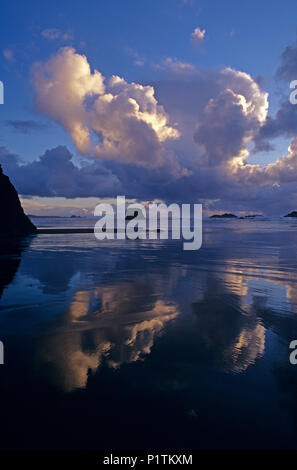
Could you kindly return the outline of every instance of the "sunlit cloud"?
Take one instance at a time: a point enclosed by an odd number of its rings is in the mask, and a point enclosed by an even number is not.
[[[297,198],[297,191],[293,188],[296,181],[296,142],[292,140],[288,154],[265,166],[253,164],[249,160],[254,148],[264,142],[270,132],[288,132],[287,122],[292,122],[284,107],[281,117],[276,116],[271,128],[268,94],[257,80],[247,73],[228,67],[213,70],[199,69],[189,63],[168,56],[153,67],[159,76],[150,86],[128,81],[116,74],[107,80],[98,69],[92,70],[86,57],[75,52],[74,48],[64,47],[46,61],[36,64],[33,69],[33,81],[36,93],[35,106],[40,113],[60,124],[72,138],[78,153],[85,158],[80,167],[74,161],[72,153],[63,146],[48,150],[37,159],[23,166],[19,158],[3,148],[0,153],[1,162],[21,194],[48,197],[110,197],[121,194],[141,200],[161,199],[167,201],[197,199],[214,209],[226,211],[229,204],[231,211],[265,211],[266,207],[273,213],[285,210],[286,201],[279,196],[289,191],[292,204]],[[250,189],[243,195],[243,188]]]
[[[204,39],[206,34],[206,30],[199,27],[196,27],[193,32],[192,31],[191,38],[192,42],[198,45],[202,43]]]
[[[163,147],[162,143],[169,139],[175,139],[179,137],[179,131],[169,124],[169,118],[164,109],[156,100],[153,86],[145,86],[135,83],[129,83],[119,76],[112,76],[107,82],[100,72],[96,70],[92,73],[86,57],[77,53],[71,48],[67,47],[62,49],[47,62],[36,64],[34,68],[34,82],[36,93],[35,103],[38,111],[52,118],[63,126],[65,130],[71,134],[74,143],[79,153],[86,156],[95,156],[101,158],[118,160],[137,165],[150,167],[159,166],[165,161],[169,161],[175,158]]]

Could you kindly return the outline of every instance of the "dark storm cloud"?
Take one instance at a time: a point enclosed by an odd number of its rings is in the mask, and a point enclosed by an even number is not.
[[[20,165],[17,156],[10,154],[3,146],[0,150],[0,162],[3,166],[4,172],[10,176],[17,189],[20,194],[25,195],[48,197],[52,197],[56,196],[69,198],[93,196],[112,196],[120,190],[120,185],[119,181],[115,175],[98,161],[92,164],[79,169],[71,160],[73,156],[66,147],[60,146],[47,151],[37,160],[24,165]]]
[[[281,56],[281,63],[277,70],[276,76],[288,81],[295,80],[297,79],[297,40],[294,43],[286,47]]]
[[[292,104],[290,101],[290,95],[293,90],[289,87],[292,80],[297,80],[297,41],[286,47],[281,56],[281,62],[276,72],[276,79],[281,80],[282,84],[287,85],[287,92],[284,92],[281,100],[279,108],[274,117],[268,116],[265,123],[260,129],[258,134],[255,139],[255,151],[269,151],[274,148],[270,140],[281,136],[288,137],[296,137],[297,133],[297,106]]]
[[[254,139],[256,151],[269,151],[273,149],[273,145],[271,142],[272,139],[282,136],[287,137],[295,137],[297,134],[297,106],[290,104],[289,97],[281,103],[280,108],[277,112],[275,117],[268,117],[263,127],[260,128],[258,135]],[[289,90],[288,93],[289,96]]]
[[[203,202],[206,208],[210,202],[210,208],[218,210],[249,210],[264,211],[271,214],[282,214],[297,206],[297,189],[293,172],[290,180],[286,170],[287,165],[281,170],[284,183],[280,186],[271,183],[274,177],[270,176],[270,183],[259,186],[252,181],[248,181],[243,185],[240,178],[237,180],[226,173],[223,178],[221,168],[202,168],[197,172],[178,179],[168,178],[166,168],[144,172],[141,168],[130,165],[113,162],[106,162],[96,161],[81,168],[76,167],[72,161],[72,155],[67,148],[61,146],[47,151],[40,159],[25,165],[20,165],[18,157],[9,153],[4,147],[0,148],[0,162],[3,166],[4,172],[10,176],[19,193],[25,196],[39,196],[50,197],[57,196],[69,198],[78,197],[113,197],[122,194],[130,198],[136,198],[145,200],[162,199],[168,202]],[[260,175],[259,180],[269,177]]]

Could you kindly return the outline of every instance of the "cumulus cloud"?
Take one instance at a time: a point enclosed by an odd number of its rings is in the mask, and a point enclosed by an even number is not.
[[[288,96],[281,103],[279,108],[274,117],[268,116],[264,125],[260,129],[258,134],[255,138],[255,147],[256,151],[269,151],[273,149],[272,139],[282,136],[287,137],[292,137],[296,136],[297,132],[297,107],[289,102]]]
[[[297,133],[297,107],[289,101],[289,97],[292,90],[289,88],[290,82],[297,79],[297,41],[287,47],[286,47],[281,56],[281,62],[276,73],[276,78],[281,80],[285,85],[285,89],[281,96],[281,100],[279,108],[274,116],[268,116],[264,126],[260,130],[258,135],[255,140],[256,150],[268,151],[274,148],[270,140],[281,136],[288,137],[295,137]]]
[[[45,152],[41,157],[25,165],[18,156],[11,153],[4,147],[0,147],[0,163],[3,167],[4,172],[9,175],[18,192],[24,196],[57,197],[75,198],[80,197],[114,197],[119,194],[124,194],[128,198],[142,198],[152,200],[157,193],[163,198],[174,197],[176,189],[176,179],[174,175],[168,173],[165,167],[149,168],[145,171],[139,166],[111,161],[103,161],[96,159],[90,161],[84,160],[83,166],[78,167],[73,161],[73,155],[65,146],[59,146]]]
[[[263,92],[259,83],[248,74],[230,68],[226,68],[218,71],[202,72],[198,70],[185,74],[171,72],[171,80],[162,80],[155,84],[157,94],[174,120],[178,121],[182,136],[175,145],[178,152],[182,152],[193,174],[175,183],[176,193],[194,197],[213,199],[214,207],[234,210],[235,207],[242,210],[252,208],[273,213],[287,210],[289,193],[291,202],[297,200],[293,181],[297,181],[296,148],[295,140],[291,144],[288,155],[265,167],[248,163],[252,144],[267,127],[268,118],[268,94]],[[296,120],[287,117],[287,126],[283,125],[289,134],[294,136]],[[281,132],[279,124],[274,131]]]
[[[243,162],[248,155],[247,145],[257,132],[259,128],[266,118],[268,107],[268,103],[267,94],[262,93],[255,81],[247,74],[229,69],[225,69],[221,75],[227,77],[228,87],[223,89],[216,98],[211,98],[206,105],[202,112],[194,137],[195,143],[203,145],[205,151],[201,160],[206,160],[208,165],[217,165],[228,161],[239,162]]]
[[[17,156],[12,154],[4,147],[0,148],[0,161],[3,166],[4,172],[10,176],[19,193],[25,195],[48,197],[66,197],[68,198],[92,196],[99,197],[113,196],[121,191],[121,185],[117,177],[99,161],[91,165],[87,165],[80,168],[74,165],[72,161],[72,155],[66,147],[61,146],[46,151],[39,159],[27,164],[22,165]]]
[[[269,164],[264,167],[260,167],[259,165],[250,165],[248,164],[239,166],[235,169],[234,174],[240,182],[246,186],[253,185],[257,185],[257,186],[269,184],[278,186],[283,183],[297,182],[297,137],[291,143],[288,150],[289,154],[286,156],[280,157],[276,162]]]
[[[36,64],[34,68],[34,82],[36,93],[35,103],[38,111],[50,117],[63,126],[65,130],[71,134],[74,143],[79,153],[83,155],[116,160],[137,165],[148,167],[160,166],[165,162],[174,166],[175,158],[173,154],[167,151],[162,144],[169,139],[175,139],[179,137],[179,131],[168,123],[169,118],[164,109],[156,100],[153,86],[145,86],[135,83],[129,83],[119,76],[112,76],[107,82],[100,72],[96,70],[92,73],[86,57],[76,53],[74,49],[67,47],[62,49],[47,62]]]
[[[178,122],[181,136],[175,146],[179,153],[183,152],[187,159],[187,164],[192,171],[197,167],[212,167],[238,163],[242,163],[249,155],[249,144],[258,134],[266,119],[268,108],[268,94],[262,91],[259,85],[251,76],[246,73],[229,68],[207,72],[195,69],[191,71],[175,71],[169,68],[166,75],[170,74],[170,79],[162,80],[155,85],[157,95],[165,105],[173,120]]]
[[[277,70],[277,76],[288,81],[297,79],[297,40],[294,43],[286,47],[281,56],[281,63]]]
[[[211,70],[198,70],[192,65],[170,58],[165,59],[158,68],[158,79],[149,85],[130,83],[116,75],[107,80],[97,69],[92,72],[86,57],[77,53],[71,48],[63,48],[47,62],[38,64],[34,67],[35,103],[39,111],[62,125],[72,137],[77,150],[88,162],[79,167],[74,164],[70,152],[62,147],[46,151],[37,161],[22,166],[15,157],[8,158],[3,150],[0,158],[16,181],[18,190],[24,194],[73,197],[95,196],[100,197],[124,194],[128,197],[143,200],[161,199],[167,201],[185,202],[206,200],[216,209],[229,210],[249,210],[274,212],[286,210],[288,193],[291,201],[297,201],[295,185],[297,176],[296,140],[292,142],[287,156],[281,157],[274,163],[262,167],[250,163],[249,158],[254,142],[258,146],[270,141],[269,136],[284,132],[295,137],[296,128],[290,115],[294,106],[280,108],[277,121],[268,115],[268,95],[256,79],[246,73],[230,68]]]
[[[198,45],[202,43],[205,37],[206,31],[206,30],[199,27],[196,27],[192,33],[191,36],[192,42]]]

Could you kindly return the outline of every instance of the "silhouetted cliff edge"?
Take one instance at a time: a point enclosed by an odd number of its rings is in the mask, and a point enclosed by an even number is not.
[[[25,214],[21,205],[17,192],[7,176],[3,174],[3,170],[0,164],[0,236],[23,236],[36,233],[37,229],[27,216]]]

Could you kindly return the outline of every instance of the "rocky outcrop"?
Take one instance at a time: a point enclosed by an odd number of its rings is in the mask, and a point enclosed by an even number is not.
[[[0,164],[0,236],[4,236],[8,237],[15,236],[23,236],[36,233],[37,229],[27,216],[25,214],[21,205],[17,192],[7,176],[3,174],[3,170]]]
[[[128,221],[135,219],[137,216],[138,218],[138,220],[144,218],[143,214],[141,210],[136,210],[127,208],[125,220]]]
[[[292,212],[284,216],[284,217],[288,217],[297,218],[297,211],[292,211]]]

